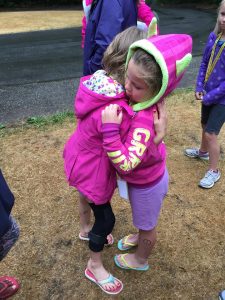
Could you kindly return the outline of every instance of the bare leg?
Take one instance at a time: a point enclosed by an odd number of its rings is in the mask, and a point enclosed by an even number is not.
[[[205,136],[206,140],[207,140],[209,155],[209,169],[216,171],[217,171],[218,164],[220,153],[220,147],[218,142],[217,135],[214,133],[207,133],[206,131]]]
[[[208,142],[206,136],[206,134],[204,130],[205,129],[205,125],[202,124],[202,138],[201,142],[200,151],[204,152],[208,152],[209,151],[208,146]]]
[[[80,235],[84,237],[87,237],[90,230],[91,230],[92,226],[90,223],[91,221],[91,209],[89,205],[88,200],[86,197],[81,194],[80,193],[79,199],[80,197],[79,206],[80,224]]]
[[[138,246],[136,252],[132,253],[126,254],[126,260],[127,264],[133,267],[145,267],[148,262],[148,257],[149,257],[154,246],[156,242],[156,228],[153,229],[148,231],[139,230],[139,235]],[[120,255],[118,255],[118,259],[123,265],[123,263],[120,259]]]
[[[143,264],[146,264],[147,262],[148,257],[149,257],[156,242],[156,230],[154,227],[154,229],[147,231],[139,230],[139,238],[138,247],[136,252],[135,255],[138,261]]]

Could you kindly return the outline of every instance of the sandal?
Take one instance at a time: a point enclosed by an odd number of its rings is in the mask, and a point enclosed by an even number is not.
[[[18,281],[13,277],[6,276],[2,276],[1,278],[0,276],[0,299],[6,299],[12,296],[17,292],[20,287],[20,285]]]
[[[113,235],[111,234],[110,233],[107,237],[108,243],[104,245],[106,246],[110,246],[113,245],[114,241]],[[89,241],[89,237],[85,236],[82,236],[79,232],[79,239],[85,241]]]
[[[121,268],[122,269],[130,270],[143,271],[147,271],[149,269],[149,265],[147,263],[145,266],[141,267],[136,267],[129,264],[125,258],[128,253],[124,254],[116,255],[114,257],[114,261],[117,267]],[[119,257],[120,259],[120,260],[118,259]]]
[[[119,250],[124,251],[125,251],[137,246],[138,244],[139,243],[129,242],[128,243],[128,239],[135,234],[130,234],[126,236],[125,237],[118,241],[118,245],[117,245]]]
[[[115,295],[121,292],[123,288],[123,285],[121,281],[112,275],[110,273],[108,278],[104,280],[98,281],[93,273],[88,269],[85,270],[85,275],[89,280],[93,282],[97,285],[106,293],[110,295]],[[110,292],[108,289],[104,288],[104,285],[108,283],[110,283],[115,284],[115,288],[113,290],[112,287]],[[118,281],[119,283],[118,287],[115,283],[115,281]]]

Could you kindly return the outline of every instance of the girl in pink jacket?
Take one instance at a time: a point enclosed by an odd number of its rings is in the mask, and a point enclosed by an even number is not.
[[[128,49],[133,42],[146,37],[145,33],[135,27],[131,27],[117,35],[106,51],[104,56],[103,63],[106,70],[99,70],[92,75],[81,78],[80,83],[75,100],[75,112],[78,122],[76,130],[69,139],[65,146],[63,155],[66,176],[70,185],[75,187],[79,191],[80,197],[80,219],[81,225],[80,238],[89,240],[90,256],[85,272],[85,276],[99,286],[102,290],[108,294],[117,294],[122,291],[123,286],[121,281],[113,276],[104,268],[101,257],[101,252],[104,248],[104,244],[107,244],[115,222],[115,218],[110,203],[114,191],[116,187],[116,171],[112,166],[103,147],[103,143],[101,129],[101,112],[108,104],[113,103],[118,104],[123,110],[123,120],[121,124],[121,136],[124,141],[129,129],[131,121],[135,113],[128,104],[124,88],[124,77],[125,63]],[[90,223],[90,215],[92,209],[95,218],[93,228]]]
[[[182,34],[173,34],[169,35],[155,36],[145,40],[138,41],[132,44],[128,53],[125,85],[126,93],[130,100],[130,104],[135,114],[130,125],[130,129],[125,142],[121,138],[122,129],[120,127],[120,123],[122,119],[123,111],[118,111],[118,106],[115,104],[106,107],[102,114],[102,118],[103,145],[111,162],[124,181],[128,183],[128,192],[132,213],[134,226],[138,229],[138,233],[129,235],[125,237],[118,242],[118,248],[123,251],[131,248],[137,246],[136,252],[117,255],[114,258],[116,265],[123,269],[131,269],[141,271],[145,271],[149,269],[148,258],[156,242],[156,227],[161,207],[168,190],[168,173],[166,167],[166,150],[165,145],[162,141],[158,146],[154,142],[155,133],[153,113],[158,108],[154,105],[175,89],[191,60],[192,40],[190,36]]]
[[[138,16],[137,27],[142,30],[147,31],[149,25],[151,21],[154,16],[154,14],[151,9],[145,2],[145,0],[140,0],[137,6],[138,10]],[[86,26],[90,11],[93,0],[83,0],[83,5],[84,15],[82,19],[82,27],[81,31],[82,37],[82,49],[84,46],[85,34],[86,30]]]

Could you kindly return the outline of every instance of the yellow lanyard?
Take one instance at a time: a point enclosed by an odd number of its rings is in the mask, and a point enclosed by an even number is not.
[[[211,56],[210,54],[210,59],[208,65],[205,78],[204,82],[206,83],[214,68],[220,57],[223,50],[225,46],[225,41],[223,44],[217,54],[214,60],[213,60],[215,52],[216,46],[222,35],[222,33],[220,33],[217,38],[212,49]]]

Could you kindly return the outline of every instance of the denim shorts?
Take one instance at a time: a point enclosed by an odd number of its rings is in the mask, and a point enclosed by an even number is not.
[[[204,126],[205,124],[205,132],[212,133],[216,133],[214,134],[218,135],[225,121],[225,105],[219,104],[215,104],[208,106],[202,104],[201,117],[201,122]]]

